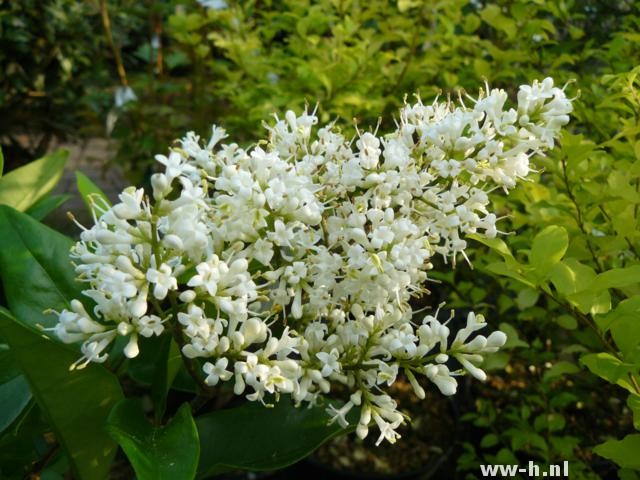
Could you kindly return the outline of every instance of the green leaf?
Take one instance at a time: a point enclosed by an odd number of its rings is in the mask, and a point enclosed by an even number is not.
[[[620,440],[610,440],[602,444],[598,445],[593,449],[595,453],[614,462],[620,466],[626,468],[640,469],[640,455],[637,454],[640,452],[640,434],[631,434]]]
[[[0,178],[0,204],[8,205],[20,211],[24,211],[52,190],[62,175],[68,156],[68,151],[60,150],[10,172]]]
[[[102,190],[84,174],[79,171],[75,171],[77,187],[90,213],[93,211],[93,206],[96,202],[100,205],[105,204],[111,207],[111,204]]]
[[[49,214],[73,197],[70,195],[65,194],[63,195],[58,195],[46,196],[37,201],[36,203],[27,209],[26,213],[37,220],[42,220]]]
[[[600,315],[595,317],[595,321],[599,328],[605,332],[610,331],[616,345],[622,353],[626,361],[636,363],[640,361],[640,296],[636,296],[626,299],[619,303],[615,309],[605,315]]]
[[[531,288],[522,288],[518,293],[516,300],[517,307],[521,310],[525,310],[533,306],[537,303],[539,296],[539,292]]]
[[[45,423],[41,410],[36,404],[32,403],[9,430],[0,437],[0,477],[10,479],[19,479],[28,478],[30,471],[30,466],[39,459],[43,452],[38,453],[37,448],[41,446],[44,441],[43,434],[51,432],[51,427]]]
[[[483,270],[499,275],[511,278],[529,287],[535,288],[535,284],[521,274],[524,273],[515,268],[511,267],[505,262],[493,262],[486,265]]]
[[[608,353],[594,353],[581,356],[580,360],[591,372],[600,377],[603,378],[611,383],[616,384],[626,389],[632,393],[636,391],[630,381],[629,375],[633,373],[636,368],[633,364],[625,364],[619,359]]]
[[[39,324],[51,327],[55,322],[55,316],[42,313],[49,308],[62,309],[68,307],[69,300],[75,298],[81,299],[81,285],[75,281],[75,274],[69,259],[69,250],[73,243],[69,238],[43,225],[27,215],[0,204],[0,276],[4,279],[3,286],[6,299],[11,310],[21,321],[32,326]]]
[[[112,437],[118,441],[131,463],[139,480],[171,480],[175,479],[186,480],[194,478],[198,464],[200,449],[197,430],[188,403],[183,404],[169,423],[165,426],[153,426],[146,418],[140,402],[134,399],[125,399],[116,405],[109,415],[107,428]]]
[[[4,157],[3,152],[1,146],[0,148],[0,177],[1,179],[3,175],[4,165]]]
[[[167,394],[171,386],[183,363],[179,348],[171,336],[166,335],[162,337],[159,361],[156,365],[156,369],[151,392],[154,405],[155,418],[158,423],[164,414],[166,406],[166,400]]]
[[[595,291],[603,289],[620,288],[640,283],[640,265],[636,265],[624,268],[616,268],[609,270],[597,275],[597,276],[589,287],[590,289]]]
[[[136,357],[128,361],[127,373],[130,378],[139,384],[153,388],[157,388],[156,384],[160,376],[158,372],[158,365],[162,364],[167,358],[163,356],[163,345],[167,337],[163,335],[159,337],[155,336],[149,338],[141,337],[139,339],[140,354]],[[191,393],[196,393],[197,387],[194,381],[187,371],[182,361],[181,366],[172,383],[171,388],[181,391]]]
[[[498,328],[507,335],[507,340],[504,346],[504,348],[508,349],[521,347],[528,348],[530,344],[520,339],[517,330],[511,325],[507,323],[501,323]]]
[[[627,405],[632,412],[633,416],[633,425],[636,430],[640,430],[640,395],[631,394],[627,399]]]
[[[305,457],[330,438],[347,431],[335,423],[328,426],[328,415],[323,407],[295,408],[291,401],[283,399],[270,409],[258,403],[249,403],[237,408],[217,411],[197,418],[196,422],[199,432],[202,452],[198,469],[198,479],[235,469],[243,469],[255,471],[272,470],[285,467]],[[351,424],[357,423],[357,419],[349,419]]]
[[[494,251],[498,253],[506,260],[513,260],[515,263],[515,259],[509,248],[505,242],[501,239],[496,237],[494,238],[489,238],[479,235],[475,234],[471,234],[466,236],[467,237],[485,245]]]
[[[4,432],[20,415],[28,405],[32,397],[27,380],[18,369],[7,346],[1,344],[0,357],[0,406],[0,433]]]
[[[603,315],[599,315],[593,318],[600,329],[605,332],[611,329],[614,324],[619,323],[624,323],[628,321],[633,322],[640,318],[640,295],[637,295],[620,302],[613,311]]]
[[[580,371],[579,367],[573,363],[566,361],[559,361],[556,363],[544,373],[543,377],[543,381],[549,381],[555,379],[559,377],[576,373]]]
[[[566,296],[579,292],[584,291],[590,286],[597,276],[595,270],[589,266],[581,263],[573,258],[566,258],[554,265],[550,272],[550,280],[559,293]]]
[[[490,448],[498,444],[499,442],[499,438],[496,434],[490,433],[486,435],[481,439],[480,446],[482,448]]]
[[[534,432],[523,430],[518,430],[514,432],[511,441],[511,447],[513,451],[523,450],[527,450],[530,448],[538,449],[542,452],[545,452],[549,449],[544,437]]]
[[[110,410],[123,396],[117,378],[99,364],[90,364],[83,371],[70,372],[69,367],[79,356],[74,350],[44,337],[42,333],[28,327],[14,318],[5,310],[0,310],[0,333],[9,345],[19,367],[29,382],[34,397],[53,427],[57,439],[67,453],[76,477],[85,480],[100,480],[106,478],[116,451],[116,445],[105,432],[105,420]]]
[[[578,326],[576,318],[574,316],[567,314],[563,314],[553,319],[559,326],[565,329],[570,330],[575,330]]]
[[[567,258],[553,265],[549,273],[549,278],[552,283],[558,292],[565,297],[567,301],[577,308],[581,312],[594,314],[605,313],[609,311],[611,307],[611,298],[607,289],[594,290],[592,287],[597,276],[593,268],[581,263],[573,258]]]
[[[546,279],[552,267],[560,261],[566,252],[568,245],[568,235],[566,230],[562,227],[552,225],[543,230],[535,236],[529,256],[530,264],[536,269],[535,273],[539,279]]]
[[[534,422],[534,428],[538,433],[544,430],[548,430],[550,432],[556,432],[561,430],[566,426],[566,421],[563,416],[557,413],[544,413],[537,416]]]
[[[515,37],[518,31],[516,22],[512,19],[503,15],[501,8],[497,5],[489,4],[480,13],[480,17],[489,25],[497,30],[505,33],[510,40]]]

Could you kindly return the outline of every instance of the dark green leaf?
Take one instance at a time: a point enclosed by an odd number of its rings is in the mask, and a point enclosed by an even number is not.
[[[17,479],[28,478],[30,468],[43,452],[36,448],[44,443],[43,434],[52,430],[42,418],[42,414],[38,406],[32,403],[10,429],[0,436],[0,478]]]
[[[305,408],[295,408],[290,400],[283,399],[270,409],[258,403],[250,403],[234,409],[217,411],[197,418],[196,422],[199,432],[202,452],[198,469],[198,477],[202,478],[233,469],[260,470],[272,470],[285,467],[307,456],[328,439],[346,431],[336,423],[328,426],[328,415],[323,407]]]
[[[0,380],[0,406],[0,434],[17,419],[27,406],[31,398],[31,392],[27,380],[21,373],[16,366],[11,353],[6,345],[0,345]]]
[[[498,444],[499,443],[499,439],[497,435],[491,433],[486,435],[481,439],[480,446],[483,448],[490,448]]]
[[[70,372],[69,367],[79,356],[74,350],[53,341],[15,319],[5,310],[0,310],[0,332],[9,345],[19,367],[29,382],[34,397],[49,420],[58,440],[66,451],[76,476],[84,480],[101,480],[107,477],[111,463],[117,447],[104,430],[106,417],[111,409],[123,396],[116,377],[98,364],[90,364],[83,371]]]
[[[29,216],[0,204],[0,273],[2,279],[11,279],[3,282],[4,291],[9,307],[19,320],[32,326],[39,324],[50,326],[55,323],[55,316],[42,313],[48,308],[61,309],[67,307],[70,299],[76,298],[81,299],[81,285],[75,281],[75,275],[68,254],[73,242],[63,235],[41,224]]]
[[[526,348],[530,346],[528,343],[520,339],[517,331],[514,327],[507,323],[502,322],[499,326],[500,330],[504,332],[507,336],[507,341],[504,348],[515,348],[522,347]]]
[[[127,373],[131,379],[142,385],[149,386],[153,386],[158,376],[157,367],[163,360],[162,357],[163,343],[168,336],[163,336],[157,337],[156,336],[149,338],[143,337],[139,338],[140,354],[133,359],[129,360],[128,364]],[[195,393],[197,388],[192,378],[187,372],[181,361],[181,366],[171,385],[173,389],[191,393]]]
[[[64,194],[66,195],[58,195],[46,196],[37,201],[36,203],[27,209],[26,213],[37,220],[42,220],[53,211],[69,200],[73,196]]]
[[[167,394],[174,380],[182,365],[182,360],[180,352],[177,345],[171,336],[165,335],[161,337],[162,341],[159,361],[156,365],[156,369],[151,392],[154,405],[154,409],[156,421],[160,421],[165,411]]]
[[[627,400],[627,405],[632,412],[633,416],[633,423],[636,430],[640,430],[640,395],[630,394]]]
[[[188,480],[194,478],[196,471],[200,449],[197,430],[188,404],[183,404],[171,421],[165,426],[154,426],[149,423],[139,401],[132,399],[125,399],[114,407],[108,418],[108,430],[112,437],[118,441],[131,463],[139,480]]]
[[[60,150],[10,172],[0,178],[0,204],[8,205],[20,211],[24,211],[52,190],[62,175],[68,156],[68,151]]]
[[[544,373],[543,377],[543,381],[549,381],[557,378],[562,376],[569,375],[576,373],[580,371],[579,367],[573,363],[566,361],[559,361],[556,363]]]

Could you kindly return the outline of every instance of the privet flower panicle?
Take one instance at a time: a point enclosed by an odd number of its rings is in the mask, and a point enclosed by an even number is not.
[[[386,135],[357,131],[354,139],[345,137],[332,124],[320,126],[314,112],[288,113],[267,126],[269,138],[248,151],[227,140],[226,132],[215,125],[205,146],[197,135],[189,132],[169,154],[155,157],[165,170],[151,177],[152,193],[131,187],[123,191],[116,206],[95,205],[95,225],[84,231],[70,253],[92,308],[88,310],[77,300],[59,314],[55,333],[63,342],[82,342],[82,357],[73,367],[106,360],[110,344],[118,337],[126,337],[125,356],[138,356],[138,338],[164,335],[177,328],[183,356],[202,365],[204,381],[211,386],[230,381],[236,394],[264,403],[287,393],[297,403],[315,403],[340,383],[352,393],[343,407],[328,407],[331,421],[347,425],[347,413],[356,406],[361,411],[356,433],[364,438],[373,425],[379,433],[378,443],[398,439],[397,428],[406,420],[385,390],[403,374],[421,399],[429,382],[447,396],[456,393],[457,376],[466,372],[480,380],[487,378],[480,366],[485,356],[497,351],[507,339],[499,330],[486,337],[477,333],[487,325],[483,317],[470,312],[465,327],[450,335],[449,320],[412,311],[411,298],[428,292],[424,287],[435,254],[454,264],[457,258],[465,255],[467,233],[491,238],[497,235],[496,216],[490,209],[490,197],[500,190],[508,191],[531,172],[530,159],[552,147],[571,110],[571,101],[549,79],[520,87],[515,108],[508,108],[504,90],[482,90],[478,98],[425,104],[420,100],[401,109],[396,130]]]

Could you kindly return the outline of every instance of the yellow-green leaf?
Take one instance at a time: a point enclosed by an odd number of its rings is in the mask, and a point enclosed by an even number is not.
[[[68,156],[68,152],[64,150],[59,150],[42,158],[10,172],[0,178],[0,203],[10,206],[20,211],[24,211],[53,189],[62,175]]]

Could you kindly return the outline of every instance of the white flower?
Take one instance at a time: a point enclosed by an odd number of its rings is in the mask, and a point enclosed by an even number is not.
[[[177,289],[177,281],[173,274],[171,267],[166,264],[162,264],[159,269],[151,268],[147,271],[146,278],[150,283],[155,284],[153,292],[154,297],[162,301],[167,295],[169,290],[173,290]]]
[[[368,169],[372,169],[376,167],[381,153],[380,144],[380,140],[369,132],[365,132],[356,143],[356,145],[360,152],[359,162],[362,167]]]
[[[332,420],[345,427],[354,405],[361,408],[355,433],[363,439],[371,427],[379,429],[379,441],[397,441],[397,429],[405,420],[394,400],[385,393],[403,371],[418,398],[426,398],[428,386],[450,396],[457,391],[456,377],[465,373],[483,381],[482,361],[506,344],[506,334],[496,330],[486,337],[476,333],[488,324],[481,315],[469,313],[465,327],[455,331],[448,320],[440,321],[437,313],[418,319],[411,300],[429,293],[425,286],[434,267],[433,256],[442,255],[445,264],[467,259],[467,234],[491,238],[501,233],[491,202],[495,196],[514,188],[535,169],[535,157],[553,146],[573,107],[562,90],[547,79],[520,87],[517,105],[509,108],[507,91],[487,88],[461,106],[452,101],[408,104],[398,114],[397,128],[386,135],[358,131],[355,138],[343,135],[331,124],[318,127],[316,111],[290,112],[267,127],[269,138],[246,150],[234,143],[221,143],[227,136],[223,128],[213,127],[208,142],[190,131],[168,155],[155,156],[164,169],[151,177],[153,203],[140,188],[125,188],[115,206],[96,204],[94,226],[84,228],[70,254],[85,295],[96,304],[90,313],[76,300],[58,314],[58,324],[51,329],[65,343],[81,342],[82,357],[71,367],[81,368],[89,362],[105,362],[111,344],[119,335],[125,338],[124,354],[131,359],[140,353],[139,338],[178,332],[185,342],[180,351],[186,358],[202,358],[207,385],[233,380],[234,392],[256,402],[291,394],[295,403],[315,403],[338,385],[352,393],[345,406],[328,408]]]
[[[333,349],[329,352],[320,352],[316,353],[316,357],[320,360],[322,366],[321,371],[323,377],[327,377],[331,375],[331,374],[340,370],[340,365],[338,361],[339,355],[337,349]]]
[[[226,370],[229,362],[227,358],[223,357],[216,361],[215,365],[209,362],[206,362],[203,367],[204,372],[207,374],[205,381],[208,385],[215,386],[220,380],[225,381],[229,380],[233,375],[231,371]]]
[[[170,182],[175,178],[183,174],[195,172],[195,167],[184,161],[182,156],[179,152],[173,151],[167,157],[163,155],[156,155],[155,158],[161,164],[165,165],[166,169],[165,174],[170,184]]]
[[[196,267],[197,275],[195,275],[188,281],[187,285],[191,287],[201,287],[205,289],[209,295],[214,296],[216,295],[218,287],[218,282],[221,276],[219,267],[220,263],[218,258],[215,254],[208,262],[201,263]]]
[[[154,315],[146,315],[141,318],[134,320],[139,333],[145,337],[150,337],[154,335],[158,336],[164,331],[164,327],[161,320],[158,316]]]

